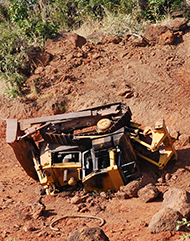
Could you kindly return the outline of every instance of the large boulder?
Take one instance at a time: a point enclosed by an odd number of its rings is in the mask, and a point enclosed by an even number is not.
[[[159,192],[159,190],[151,183],[149,183],[149,184],[139,190],[138,193],[139,198],[144,202],[148,202],[154,199],[158,196]]]
[[[47,39],[44,48],[45,51],[52,54],[53,55],[57,55],[65,53],[65,51],[71,52],[70,51],[73,49],[80,48],[86,43],[86,39],[83,37],[74,33],[70,33],[62,31],[62,32],[59,33],[58,36],[52,39]]]
[[[164,193],[162,207],[165,208],[167,207],[179,212],[184,216],[182,217],[188,218],[186,219],[190,218],[190,193],[187,192],[182,190],[183,189],[171,188],[166,192]]]
[[[67,241],[98,241],[109,241],[108,237],[105,234],[102,229],[101,229],[97,227],[93,228],[85,228],[74,231],[68,238]]]
[[[144,38],[149,42],[156,43],[162,45],[173,44],[175,40],[175,36],[173,31],[168,28],[169,27],[164,26],[150,25],[151,26],[147,26],[143,35]]]
[[[177,221],[182,219],[182,215],[177,211],[173,210],[174,209],[168,208],[167,207],[162,209],[153,216],[151,221],[148,227],[148,230],[152,233],[159,233],[165,231],[176,231]]]
[[[102,40],[103,44],[110,43],[117,44],[121,42],[123,40],[121,38],[115,35],[108,35],[104,36]]]
[[[188,21],[186,18],[176,18],[172,20],[168,22],[167,21],[166,27],[167,27],[173,31],[175,32],[176,31],[181,31],[185,29],[186,27],[187,29],[187,25]]]
[[[138,196],[137,193],[142,186],[141,182],[137,180],[135,180],[131,182],[124,186],[122,186],[120,187],[120,191],[125,193],[130,197],[136,197]]]
[[[14,211],[15,209],[15,213],[21,220],[25,221],[29,220],[33,218],[36,219],[38,218],[43,214],[41,213],[45,210],[45,206],[43,204],[39,203],[32,204],[28,205],[24,203],[21,201],[19,201],[19,202],[15,204]]]

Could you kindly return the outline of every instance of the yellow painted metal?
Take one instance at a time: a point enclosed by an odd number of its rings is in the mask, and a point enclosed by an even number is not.
[[[173,141],[165,124],[165,121],[162,119],[156,121],[154,129],[149,128],[150,133],[151,131],[152,136],[152,140],[151,145],[133,136],[130,136],[130,138],[134,140],[144,146],[149,150],[152,152],[158,151],[161,146],[162,148],[159,152],[160,155],[159,160],[160,161],[156,162],[153,160],[145,156],[138,152],[137,151],[137,155],[146,160],[150,162],[159,167],[159,169],[163,169],[168,162],[171,158],[173,156],[175,156],[175,159],[177,159],[177,154],[175,149],[173,145]]]
[[[111,167],[115,165],[115,154],[114,150],[109,150],[110,166],[111,166]]]
[[[86,190],[89,191],[95,191],[93,190],[99,191],[103,191],[114,190],[114,187],[109,175],[108,172],[107,168],[97,172],[92,172],[82,180],[83,183]]]
[[[81,164],[79,163],[73,163],[69,162],[71,163],[61,163],[55,164],[51,166],[45,166],[44,165],[43,170],[45,174],[45,177],[40,179],[41,184],[44,185],[57,184],[57,186],[64,186],[69,184],[68,181],[74,179],[76,182],[79,181],[79,177],[78,172],[79,174],[79,169],[81,168]],[[64,171],[65,170],[68,172],[67,179],[64,181],[63,175]]]
[[[148,148],[149,149],[151,149],[151,145],[150,145],[147,143],[133,136],[130,136],[130,139],[132,139],[144,146]]]
[[[112,183],[115,190],[118,191],[120,187],[120,186],[124,185],[124,183],[121,177],[120,173],[118,169],[118,167],[115,163],[115,152],[114,150],[110,150],[109,153],[110,161],[110,165],[111,166],[107,167],[108,173]]]
[[[118,167],[115,163],[115,149],[109,151],[110,165],[110,166],[105,169],[104,169],[99,172],[93,172],[83,179],[83,183],[85,187],[86,190],[91,191],[95,190],[98,191],[119,190],[120,186],[124,185],[124,183],[121,177],[121,175],[118,169]]]
[[[114,188],[111,190],[114,190],[118,191],[121,185],[122,187],[124,184],[123,180],[122,179],[119,171],[117,165],[112,166],[108,167],[107,166],[107,170],[112,183]]]
[[[59,187],[60,186],[64,186],[69,184],[69,180],[72,185],[76,182],[80,180],[80,176],[79,175],[81,167],[81,163],[79,162],[74,162],[56,163],[52,164],[51,155],[51,154],[48,147],[45,142],[44,144],[41,148],[40,165],[41,164],[39,168],[42,169],[45,175],[43,176],[40,169],[39,172],[36,168],[36,170],[38,174],[40,182],[43,186],[48,185],[46,186],[51,186],[55,184]],[[67,175],[66,180],[64,180],[64,171],[67,171]],[[72,180],[76,180],[74,182],[70,181]]]
[[[137,155],[142,158],[146,160],[159,167],[159,164],[153,160],[137,152]]]

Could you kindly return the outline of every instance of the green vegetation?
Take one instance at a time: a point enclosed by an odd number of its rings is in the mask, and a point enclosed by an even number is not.
[[[130,32],[135,33],[141,33],[146,21],[155,23],[171,15],[173,11],[181,10],[183,15],[187,17],[189,9],[184,0],[147,0],[147,5],[140,8],[136,0],[77,0],[18,0],[11,0],[7,1],[3,0],[0,3],[0,78],[7,82],[7,94],[11,97],[15,97],[22,94],[22,90],[26,80],[26,76],[22,74],[26,68],[25,53],[31,46],[43,46],[46,39],[55,37],[60,30],[64,30],[75,31],[89,21],[97,23],[97,26],[101,26],[101,30],[108,34],[114,34],[120,36]]]
[[[189,229],[190,225],[190,220],[189,222],[186,218],[182,218],[182,221],[177,221],[178,224],[176,228],[177,231],[180,230],[181,227],[186,227],[189,231],[190,227]],[[183,239],[184,241],[186,238],[186,237],[190,238],[190,233],[186,233],[181,236]]]
[[[12,238],[14,239],[10,238],[6,241],[19,241],[15,238]]]

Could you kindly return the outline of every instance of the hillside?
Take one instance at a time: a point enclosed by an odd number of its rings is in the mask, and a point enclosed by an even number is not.
[[[116,102],[122,102],[128,105],[132,112],[132,120],[146,126],[154,126],[156,119],[165,119],[167,126],[169,126],[171,135],[177,139],[175,143],[179,158],[177,162],[170,162],[164,170],[160,171],[154,166],[148,163],[143,163],[141,169],[144,175],[156,182],[159,178],[167,173],[171,173],[171,178],[158,186],[163,193],[170,187],[178,187],[190,192],[189,182],[190,178],[189,170],[190,166],[189,158],[190,150],[189,138],[190,134],[190,112],[189,108],[190,102],[190,86],[189,82],[190,68],[190,29],[186,28],[183,32],[175,32],[176,41],[169,45],[149,44],[138,41],[131,36],[126,36],[122,39],[112,35],[103,37],[101,33],[89,37],[89,41],[75,34],[62,32],[54,39],[48,39],[43,49],[39,48],[30,49],[27,55],[28,60],[32,64],[33,71],[28,79],[24,90],[25,94],[21,100],[13,100],[2,97],[0,103],[1,119],[14,118],[19,119],[70,112],[104,104]],[[0,191],[1,195],[0,206],[1,213],[0,222],[0,240],[7,240],[11,237],[20,240],[65,240],[77,228],[99,225],[97,221],[75,220],[64,220],[60,222],[60,232],[51,231],[49,226],[53,219],[66,215],[77,214],[77,208],[71,202],[71,198],[77,191],[70,190],[50,196],[40,194],[37,188],[40,185],[27,176],[17,161],[11,149],[5,142],[5,122],[1,120],[1,132]],[[182,232],[165,232],[158,234],[149,233],[147,226],[154,214],[161,209],[162,201],[161,194],[155,202],[143,203],[137,198],[117,200],[114,196],[110,197],[98,196],[94,198],[94,206],[89,207],[85,214],[99,216],[105,219],[106,223],[102,228],[111,241],[118,240],[130,240],[134,241],[141,240],[178,240]],[[17,211],[18,201],[21,206],[25,204],[39,203],[39,200],[45,204],[46,208],[44,215],[33,221],[24,219]]]

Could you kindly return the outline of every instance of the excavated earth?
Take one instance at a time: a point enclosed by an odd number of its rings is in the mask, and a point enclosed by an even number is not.
[[[190,192],[190,146],[189,142],[190,128],[190,30],[186,29],[183,33],[176,34],[176,42],[171,45],[165,45],[151,44],[140,46],[136,42],[126,38],[121,40],[113,36],[104,37],[101,41],[92,41],[85,44],[86,40],[73,34],[62,33],[57,38],[47,41],[43,50],[39,48],[32,48],[27,56],[26,61],[30,62],[32,72],[27,80],[23,97],[18,100],[11,100],[2,95],[0,105],[1,128],[0,145],[0,235],[0,240],[61,240],[66,241],[70,234],[79,228],[90,227],[98,227],[100,221],[86,218],[65,219],[56,224],[60,231],[50,229],[51,222],[63,216],[80,214],[97,216],[105,219],[105,224],[101,227],[110,241],[121,240],[141,241],[164,240],[179,240],[183,232],[165,232],[153,234],[148,231],[148,227],[153,215],[161,209],[163,193],[171,187],[177,187]],[[11,118],[28,118],[69,112],[114,102],[122,102],[128,105],[132,112],[132,120],[146,126],[154,126],[155,119],[165,119],[167,127],[169,125],[171,135],[176,138],[175,147],[178,154],[178,160],[169,162],[165,169],[161,171],[155,166],[147,162],[140,163],[140,168],[144,176],[156,185],[160,192],[158,198],[145,204],[138,198],[118,199],[114,193],[104,194],[93,193],[86,194],[81,187],[75,188],[67,188],[61,192],[53,195],[43,195],[39,188],[39,183],[28,177],[16,159],[11,148],[6,142],[6,122],[2,119]],[[38,218],[26,218],[18,207],[33,206],[39,202],[45,204],[45,209]],[[93,196],[93,204],[89,205],[84,209],[75,204],[71,203],[71,198],[77,194]],[[170,174],[170,178],[161,182],[159,178],[164,177],[168,173]]]

